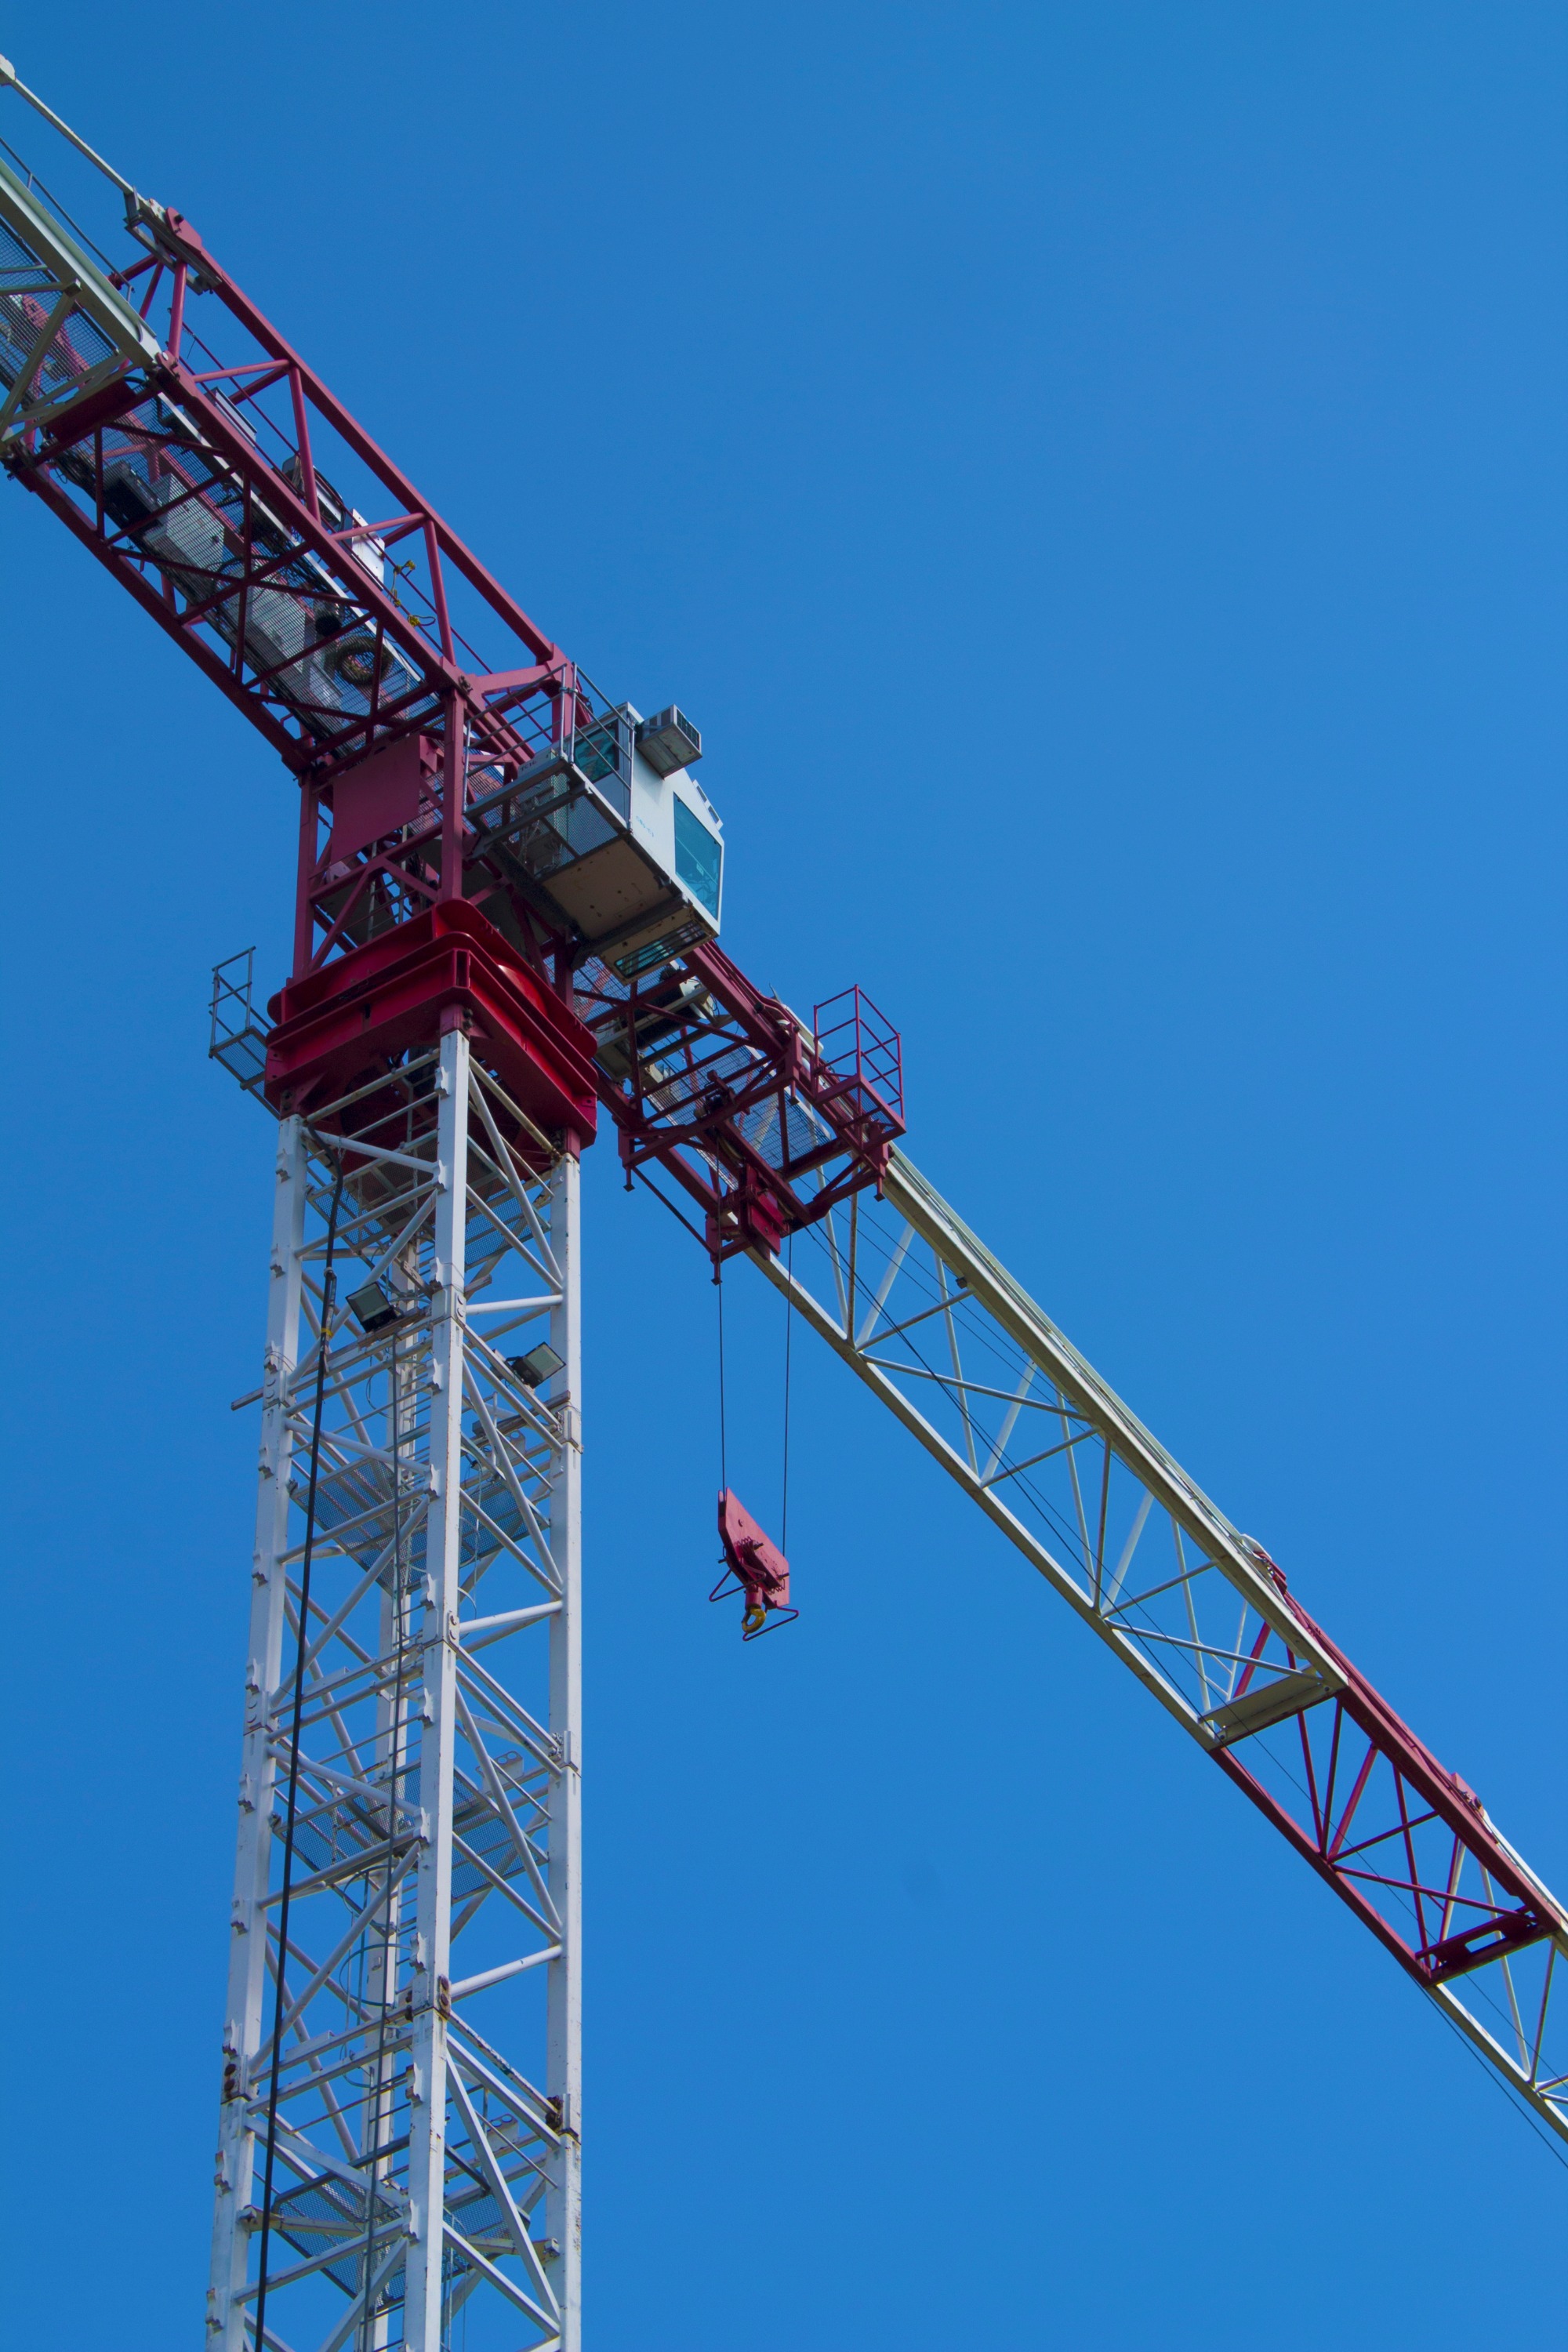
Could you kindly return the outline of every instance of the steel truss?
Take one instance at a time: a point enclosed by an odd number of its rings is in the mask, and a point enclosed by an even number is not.
[[[96,263],[40,188],[0,163],[0,461],[37,494],[293,766],[352,759],[424,730],[438,734],[455,694],[493,756],[522,758],[559,735],[562,707],[576,691],[572,667],[243,293],[181,215],[125,190],[126,247],[121,268]],[[527,660],[492,676],[465,632],[498,624]],[[222,357],[203,340],[196,315],[227,345]]]
[[[627,1182],[641,1177],[694,1232],[699,1231],[649,1171],[662,1171],[703,1216],[700,1234],[715,1261],[756,1247],[775,1248],[787,1233],[816,1220],[885,1171],[894,1139],[904,1132],[900,1040],[858,987],[817,1007],[810,1028],[779,999],[758,991],[715,943],[706,941],[630,982],[598,959],[584,959],[574,975],[575,1010],[597,1040],[599,1094],[617,1123]]]
[[[863,1191],[804,1228],[787,1265],[760,1251],[752,1260],[1203,1748],[1212,1756],[1555,2133],[1568,2139],[1568,1925],[1562,1906],[1496,1830],[1476,1795],[1435,1759],[1293,1599],[1269,1555],[1226,1520],[903,1157],[893,1151],[879,1199]]]
[[[279,2352],[442,2352],[461,2310],[472,2352],[574,2352],[579,2341],[580,1956],[579,1945],[580,1499],[577,1161],[536,1136],[455,1029],[373,1089],[279,1129],[256,1545],[208,2336],[224,2352],[255,2346],[265,2261],[264,2340]]]

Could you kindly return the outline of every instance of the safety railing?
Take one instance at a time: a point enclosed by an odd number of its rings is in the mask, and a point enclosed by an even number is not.
[[[210,1015],[209,1056],[223,1065],[247,1090],[260,1096],[266,1061],[267,1029],[256,1015],[253,1000],[255,946],[214,965]]]

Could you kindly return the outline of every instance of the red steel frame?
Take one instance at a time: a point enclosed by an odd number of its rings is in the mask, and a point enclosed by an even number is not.
[[[532,690],[570,685],[570,664],[221,268],[181,214],[143,211],[156,250],[120,275],[127,290],[144,279],[143,315],[168,278],[168,323],[161,358],[144,377],[124,376],[57,418],[15,470],[260,730],[291,766],[331,769],[420,726],[455,697],[469,722],[499,753],[526,758],[531,747],[506,720],[507,709]],[[103,508],[103,434],[149,404],[150,396],[174,402],[245,489],[247,503],[262,498],[290,535],[282,558],[242,534],[242,569],[224,581],[225,595],[252,596],[303,550],[319,560],[416,670],[420,690],[403,703],[348,726],[323,751],[281,716],[264,676],[246,682],[239,661],[223,664],[197,631],[207,612],[154,589]],[[312,416],[342,440],[386,492],[394,512],[333,531],[324,517],[310,442]],[[532,656],[529,667],[494,677],[460,659],[446,591],[449,565]],[[194,370],[183,354],[193,335],[185,313],[191,286],[214,296],[267,356],[260,362]],[[352,549],[373,536],[388,547],[416,535],[425,551],[434,634],[367,571]],[[299,487],[264,456],[239,422],[241,409],[279,383],[287,388],[293,422]],[[69,495],[58,472],[58,458],[86,440],[93,450],[92,516]],[[191,437],[163,424],[171,448],[191,446]],[[155,414],[141,429],[159,432]]]
[[[1291,1596],[1290,1612],[1343,1677],[1343,1687],[1331,1698],[1278,1719],[1280,1730],[1294,1734],[1300,1764],[1296,1813],[1242,1763],[1234,1746],[1215,1751],[1221,1767],[1421,1986],[1426,1990],[1563,1931],[1566,1924],[1490,1823],[1481,1801],[1461,1779],[1440,1763]],[[1257,1554],[1283,1594],[1285,1578],[1259,1549]],[[1401,1919],[1415,1922],[1415,1940],[1401,1930]],[[1261,1656],[1270,1632],[1265,1624],[1257,1643]],[[1285,1644],[1288,1664],[1296,1668],[1297,1655]]]
[[[616,1049],[622,1081],[602,1080],[603,1097],[619,1124],[621,1155],[629,1183],[657,1163],[703,1215],[700,1237],[715,1261],[754,1248],[775,1252],[786,1234],[817,1222],[852,1192],[881,1180],[895,1139],[904,1131],[900,1091],[879,1092],[856,1059],[848,1068],[836,1066],[788,1007],[756,989],[720,948],[710,943],[692,947],[645,982],[620,982],[601,966],[579,981],[578,1003],[602,1044]]]

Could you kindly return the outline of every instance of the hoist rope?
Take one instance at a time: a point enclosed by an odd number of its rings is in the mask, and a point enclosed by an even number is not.
[[[299,1774],[320,1458],[328,1349],[335,1296],[334,1254],[338,1216],[343,1186],[343,1165],[339,1159],[331,1199],[325,1246],[304,1538],[302,1551],[293,1686],[289,1778],[286,1802],[283,1870],[279,1901],[274,2009],[267,2120],[254,2341],[258,2349],[266,2345],[265,2316],[274,2189],[277,2113],[279,2105],[291,1885],[298,1806]]]
[[[787,1559],[791,1393],[791,1346],[794,1315],[793,1286],[793,1229],[786,1243],[785,1265],[786,1279],[785,1298],[786,1304],[784,1360],[783,1439],[783,1463],[780,1550]]]
[[[716,1265],[714,1280],[717,1295],[718,1320],[718,1372],[721,1465],[721,1494],[728,1490],[725,1394],[725,1362],[723,1291],[721,1269]]]

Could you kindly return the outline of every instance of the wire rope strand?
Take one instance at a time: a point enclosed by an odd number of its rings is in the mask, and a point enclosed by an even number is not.
[[[793,1278],[793,1246],[794,1234],[792,1230],[786,1242],[785,1257],[786,1288],[783,1438],[783,1462],[780,1550],[787,1557],[787,1541],[789,1495],[792,1343],[794,1315]]]
[[[1501,2094],[1510,2107],[1522,2116],[1556,2161],[1568,2169],[1568,2158],[1549,2133],[1531,2104],[1510,2080],[1492,2066],[1440,2002],[1436,2002],[1445,2024],[1489,2080]]]
[[[728,1489],[727,1465],[726,1390],[723,1287],[721,1277],[721,1269],[716,1266],[714,1278],[717,1296],[718,1327],[718,1372],[721,1466],[721,1494]]]
[[[268,2104],[254,2339],[257,2352],[263,2352],[269,2245],[274,2190],[277,2111],[279,2104],[291,1883],[297,1814],[303,1696],[327,1356],[335,1294],[334,1254],[339,1210],[343,1188],[343,1164],[338,1160],[327,1229],[316,1373],[292,1698],[289,1765],[285,1811],[284,1860],[279,1900],[273,2026]]]

